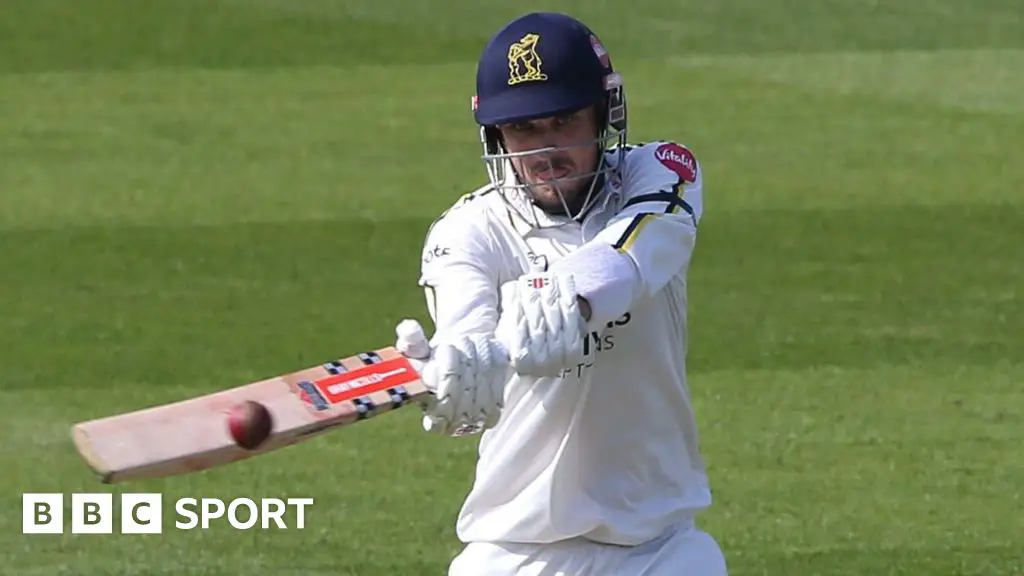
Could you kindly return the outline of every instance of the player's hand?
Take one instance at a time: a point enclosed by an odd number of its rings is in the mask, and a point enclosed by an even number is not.
[[[404,320],[396,329],[397,339],[396,348],[406,356],[422,361],[421,378],[425,386],[434,393],[434,397],[423,404],[423,427],[428,432],[441,435],[458,436],[477,433],[494,426],[499,421],[503,405],[504,389],[510,375],[507,351],[494,339],[486,335],[467,335],[441,342],[431,350],[421,326],[416,321]]]
[[[584,340],[587,336],[586,319],[571,275],[532,271],[513,281],[505,283],[501,288],[501,312],[496,333],[498,339],[508,351],[512,368],[520,375],[557,377],[564,370],[584,362]]]

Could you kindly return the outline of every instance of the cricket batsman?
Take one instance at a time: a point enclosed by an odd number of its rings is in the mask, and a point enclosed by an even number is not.
[[[687,275],[703,210],[701,167],[688,147],[668,140],[630,146],[626,140],[627,114],[623,83],[600,39],[581,22],[560,13],[530,13],[507,24],[487,44],[479,61],[472,110],[479,126],[489,184],[461,198],[431,225],[424,245],[420,280],[435,329],[429,340],[418,322],[405,319],[396,329],[400,351],[425,362],[423,381],[435,394],[422,415],[425,431],[451,436],[481,433],[474,482],[457,519],[457,535],[466,546],[450,565],[448,576],[726,576],[726,561],[715,539],[697,526],[695,517],[712,503],[687,382]]]

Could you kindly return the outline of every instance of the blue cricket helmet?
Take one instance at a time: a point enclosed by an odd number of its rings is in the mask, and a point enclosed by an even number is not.
[[[594,143],[604,150],[617,143],[619,154],[625,155],[626,121],[625,98],[621,78],[613,68],[610,57],[595,33],[580,21],[564,14],[533,12],[517,18],[498,31],[485,47],[478,64],[475,95],[472,100],[474,117],[480,128],[485,160],[492,183],[499,192],[509,193],[517,189],[525,192],[526,186],[507,176],[515,174],[508,161],[513,157],[502,146],[498,125],[566,114],[592,106],[598,106],[598,131]],[[571,179],[592,178],[586,200],[572,217],[580,217],[590,205],[603,174],[609,170],[604,154],[600,154],[598,166],[591,172]],[[514,154],[520,156],[545,152],[538,150]]]
[[[607,93],[606,78],[613,73],[610,60],[593,33],[582,23],[566,15],[553,13],[532,13],[512,21],[496,34],[487,45],[480,59],[476,77],[477,103],[474,115],[479,125],[496,125],[519,120],[526,120],[565,113],[598,103]]]

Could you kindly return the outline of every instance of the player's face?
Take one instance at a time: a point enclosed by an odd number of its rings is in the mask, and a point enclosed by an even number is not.
[[[565,115],[503,125],[500,128],[507,151],[513,153],[545,148],[560,148],[539,153],[513,157],[512,163],[521,179],[528,185],[535,200],[543,208],[558,211],[563,209],[563,201],[569,205],[590,183],[588,178],[581,177],[593,172],[597,163],[599,150],[594,141],[597,136],[596,112],[594,106]]]

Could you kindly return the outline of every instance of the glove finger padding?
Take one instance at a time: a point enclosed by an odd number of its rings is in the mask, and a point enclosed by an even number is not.
[[[577,364],[584,361],[584,340],[587,336],[586,323],[582,316],[578,295],[576,291],[574,279],[570,276],[556,276],[555,281],[558,285],[558,308],[561,314],[562,327],[559,332],[562,336],[563,365]]]
[[[523,375],[556,377],[564,370],[583,361],[586,325],[582,317],[573,279],[570,275],[526,274],[516,284],[516,292],[503,289],[503,303],[506,308],[499,322],[502,326],[502,340],[507,343],[512,364],[518,373]]]
[[[491,338],[481,338],[476,341],[476,355],[477,364],[475,374],[478,384],[476,388],[476,406],[478,410],[479,424],[486,428],[491,428],[499,421],[504,404],[504,393],[509,374],[507,369],[508,363],[506,352]]]
[[[460,405],[458,417],[459,422],[478,426],[489,418],[491,414],[498,411],[498,407],[493,396],[491,382],[494,365],[488,339],[481,337],[466,337],[462,343],[466,362],[463,374],[464,398]]]
[[[466,396],[463,387],[466,360],[461,341],[440,344],[434,352],[433,358],[424,371],[422,378],[425,385],[434,391],[436,399],[430,408],[424,412],[423,423],[424,430],[430,433],[442,435],[450,435],[459,422],[460,405],[464,402]]]
[[[518,371],[525,374],[523,363],[529,360],[530,331],[524,311],[523,294],[525,290],[520,289],[521,280],[506,282],[501,288],[501,300],[502,310],[496,331],[496,336],[505,346],[508,351],[511,365]]]
[[[549,292],[553,286],[548,279],[539,279],[540,283],[535,280],[533,286],[520,298],[523,303],[524,315],[526,320],[529,341],[546,350],[548,337],[551,332],[551,319],[547,313],[547,301],[551,299]]]
[[[560,324],[557,302],[557,284],[548,275],[526,275],[521,279],[519,289],[520,319],[518,349],[515,360],[517,372],[537,376],[551,376],[553,364],[562,365],[558,353],[558,331]]]
[[[421,379],[426,387],[435,394],[435,401],[431,407],[431,414],[451,421],[454,410],[452,393],[458,394],[458,390],[453,390],[453,380],[456,386],[460,371],[461,361],[459,350],[449,345],[441,345],[435,350],[432,360],[425,366]]]
[[[435,368],[435,373],[440,381],[459,375],[462,371],[465,363],[465,353],[455,345],[446,343],[439,346],[434,353],[433,364]]]
[[[549,284],[540,294],[542,308],[540,312],[544,317],[547,329],[543,343],[546,355],[551,365],[561,367],[565,366],[567,361],[565,346],[568,334],[565,319],[565,309],[562,296],[563,279],[557,276],[549,279]]]
[[[424,383],[435,388],[436,400],[428,410],[424,410],[423,427],[427,432],[456,436],[474,434],[495,425],[499,419],[503,405],[504,387],[508,377],[508,358],[504,348],[490,336],[473,335],[458,338],[438,346],[431,361],[424,370]]]
[[[494,383],[496,370],[498,366],[494,352],[494,347],[490,339],[480,338],[475,341],[475,356],[474,377],[479,383],[475,391],[478,396],[478,404],[486,415],[498,411],[502,408],[501,398],[494,395]]]

